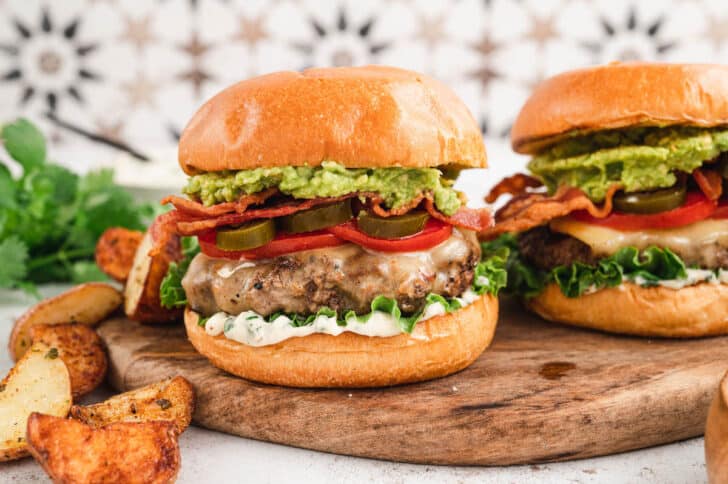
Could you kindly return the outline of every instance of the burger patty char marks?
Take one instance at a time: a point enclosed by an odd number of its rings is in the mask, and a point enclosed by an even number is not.
[[[599,260],[609,256],[610,254],[595,253],[589,245],[569,235],[552,231],[546,226],[541,226],[522,233],[518,239],[519,250],[525,260],[537,268],[548,271],[558,266],[570,265],[571,263],[578,262],[589,265],[595,265]],[[683,260],[686,266],[708,269],[728,268],[728,246],[717,242],[692,247],[688,249],[677,247],[668,247]]]
[[[455,229],[448,240],[429,250],[412,253],[385,253],[369,251],[353,244],[293,253],[272,259],[250,262],[213,258],[200,254],[194,258],[182,282],[191,308],[205,317],[220,311],[236,315],[248,309],[265,316],[276,312],[312,314],[324,306],[342,312],[353,310],[358,314],[368,313],[373,299],[380,295],[396,299],[401,310],[411,314],[424,306],[427,294],[434,293],[449,297],[459,296],[470,287],[474,276],[474,269],[480,259],[480,247],[474,232]]]

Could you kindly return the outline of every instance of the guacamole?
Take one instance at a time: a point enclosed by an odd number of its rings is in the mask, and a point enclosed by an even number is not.
[[[426,191],[432,192],[435,205],[439,211],[447,215],[452,215],[460,208],[461,202],[457,191],[452,188],[453,181],[442,177],[442,172],[436,168],[420,169],[397,168],[363,169],[348,169],[335,162],[328,161],[323,163],[318,167],[277,167],[235,171],[211,172],[190,177],[187,186],[183,189],[184,193],[208,206],[227,201],[234,201],[242,195],[255,193],[271,187],[277,187],[282,193],[301,199],[309,199],[323,197],[334,197],[357,192],[376,192],[382,197],[387,207],[396,208],[406,204],[420,194]]]
[[[580,187],[594,202],[602,201],[609,186],[615,183],[621,184],[626,192],[633,192],[673,186],[677,182],[676,171],[689,173],[728,149],[728,128],[716,128],[668,127],[664,128],[633,128],[622,130],[606,131],[575,137],[558,143],[532,159],[528,166],[531,172],[540,178],[552,193],[561,185]]]

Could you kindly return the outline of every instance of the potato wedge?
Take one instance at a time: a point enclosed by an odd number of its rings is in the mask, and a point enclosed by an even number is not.
[[[17,459],[29,455],[25,435],[26,423],[31,412],[37,411],[65,418],[71,406],[71,384],[68,370],[53,348],[41,343],[36,343],[30,348],[9,373],[0,383],[0,462]]]
[[[108,365],[108,361],[103,343],[95,330],[88,326],[77,323],[54,325],[36,325],[31,328],[31,339],[33,343],[41,342],[51,347],[57,348],[59,357],[66,365],[70,374],[72,393],[75,399],[92,391],[102,383],[106,375]]]
[[[117,422],[172,421],[180,434],[188,427],[191,421],[195,402],[195,395],[192,385],[184,378],[178,376],[112,397],[104,402],[86,406],[74,405],[71,410],[71,417],[94,427],[100,427]]]
[[[708,476],[708,481],[712,484],[728,484],[728,372],[722,380],[719,386],[710,408],[707,419],[704,444],[705,448],[706,465]]]
[[[171,422],[116,423],[102,428],[94,428],[74,420],[33,413],[27,422],[27,438],[30,452],[54,482],[73,483],[166,483],[175,481],[181,462],[176,430]]]
[[[42,301],[31,308],[19,318],[15,322],[9,341],[9,351],[15,362],[22,356],[30,345],[30,328],[38,324],[50,324],[79,323],[94,326],[102,321],[122,304],[122,294],[112,286],[102,283],[84,283],[56,296]]]
[[[95,251],[95,259],[97,264],[102,271],[115,280],[122,283],[126,281],[133,264],[136,251],[145,233],[139,231],[131,230],[119,227],[115,227],[106,230],[98,240]]]
[[[153,257],[148,254],[153,246],[152,235],[147,231],[136,253],[133,266],[126,283],[124,295],[125,299],[124,311],[130,319],[144,323],[161,323],[177,321],[181,319],[182,309],[168,309],[161,306],[159,292],[161,283],[166,275],[171,262],[178,260],[182,257],[180,241],[178,237],[173,237],[161,253]]]

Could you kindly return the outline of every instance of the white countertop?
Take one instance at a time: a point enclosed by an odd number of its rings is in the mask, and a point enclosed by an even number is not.
[[[324,482],[339,483],[362,482],[424,483],[457,482],[524,483],[532,482],[545,483],[560,482],[593,483],[635,482],[669,484],[706,482],[706,476],[702,438],[618,455],[563,463],[495,468],[431,466],[402,464],[328,454],[250,440],[192,427],[180,437],[182,465],[178,483],[212,482],[274,482],[278,484],[289,482]],[[12,364],[7,352],[7,341],[14,318],[20,315],[34,301],[16,292],[0,291],[0,370],[4,375]],[[0,464],[0,482],[48,481],[43,472],[33,460],[29,458],[14,463]],[[43,288],[44,295],[59,292],[57,287]],[[91,398],[98,398],[104,394],[103,389]]]

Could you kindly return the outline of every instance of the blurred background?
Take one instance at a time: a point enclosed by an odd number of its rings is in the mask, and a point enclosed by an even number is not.
[[[484,180],[471,176],[462,182],[474,201],[501,176],[521,168],[525,160],[509,151],[509,129],[529,91],[541,80],[562,70],[619,60],[649,60],[728,63],[728,2],[724,0],[391,0],[351,1],[287,0],[0,0],[0,121],[23,115],[38,123],[51,140],[51,158],[80,172],[101,166],[115,166],[122,184],[175,189],[183,183],[176,167],[176,142],[186,122],[203,101],[234,81],[276,70],[377,63],[396,65],[427,73],[449,84],[467,103],[482,128],[493,168]],[[152,159],[143,164],[134,159]]]

